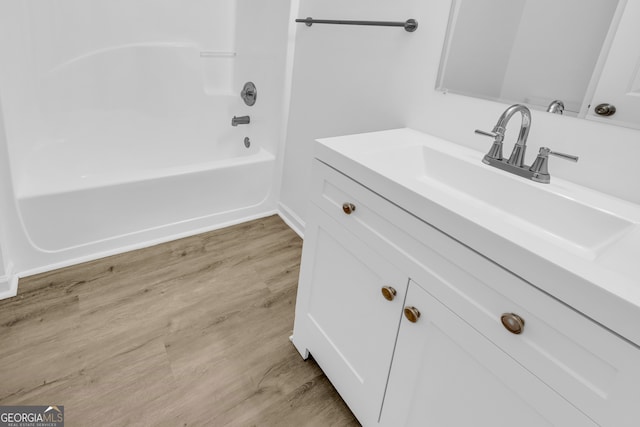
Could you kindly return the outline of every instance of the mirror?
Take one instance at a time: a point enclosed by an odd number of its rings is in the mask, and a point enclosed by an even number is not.
[[[535,109],[547,110],[552,101],[561,100],[565,105],[564,114],[585,118],[601,70],[622,8],[619,0],[453,0],[446,43],[441,62],[437,86],[439,90],[512,104],[521,103]]]

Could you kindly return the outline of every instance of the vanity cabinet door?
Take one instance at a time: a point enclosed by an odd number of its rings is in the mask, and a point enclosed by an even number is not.
[[[314,206],[311,210],[306,228],[293,338],[294,343],[303,356],[309,351],[353,412],[363,425],[373,425],[377,424],[400,320],[408,279],[381,255],[320,209]]]
[[[416,283],[410,281],[404,310],[409,309],[409,316],[402,319],[381,417],[381,425],[387,426],[454,427],[465,426],[518,427],[567,426],[596,426],[592,421],[493,344]],[[420,314],[416,321],[416,312],[411,310],[417,310]]]

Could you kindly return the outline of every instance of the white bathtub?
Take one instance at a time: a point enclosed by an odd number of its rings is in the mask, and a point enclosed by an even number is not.
[[[243,104],[238,92],[212,90],[207,81],[211,58],[194,45],[164,44],[135,44],[100,50],[66,62],[44,73],[39,86],[43,127],[38,140],[19,157],[14,173],[14,186],[20,219],[29,243],[40,253],[59,254],[50,258],[52,263],[81,258],[209,229],[273,212],[269,197],[273,181],[275,159],[256,130],[256,116],[250,125],[231,127],[231,117],[255,112]],[[244,137],[251,137],[252,145],[245,148]]]
[[[150,154],[141,152],[123,154],[126,160],[115,157],[94,155],[80,159],[71,147],[67,164],[59,161],[47,164],[46,150],[34,158],[29,179],[17,193],[18,207],[25,232],[34,248],[46,252],[58,252],[86,246],[100,246],[102,250],[155,239],[227,223],[253,216],[267,209],[263,205],[269,195],[274,165],[274,156],[261,148],[246,150],[241,140],[235,142],[239,149],[218,153],[212,150],[189,150],[190,160],[183,154],[175,164],[169,156],[153,156],[154,165],[149,159]],[[63,152],[59,147],[53,157],[63,156]]]

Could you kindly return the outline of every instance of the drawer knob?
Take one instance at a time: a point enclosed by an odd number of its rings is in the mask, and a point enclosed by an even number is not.
[[[404,312],[405,317],[410,321],[410,322],[415,323],[417,322],[420,316],[420,313],[418,309],[412,306],[408,306],[410,307],[405,307]]]
[[[523,331],[525,323],[521,317],[516,314],[512,313],[504,313],[501,317],[501,321],[504,327],[510,332],[514,334],[521,334]]]
[[[393,287],[389,286],[383,286],[381,290],[382,294],[385,299],[389,301],[393,301],[397,293],[395,289]]]
[[[343,202],[342,208],[345,214],[349,215],[356,210],[356,206],[355,205],[351,203],[345,202],[344,204]]]

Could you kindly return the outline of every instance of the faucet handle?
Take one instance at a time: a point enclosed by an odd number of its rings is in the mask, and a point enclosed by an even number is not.
[[[475,132],[477,134],[493,138],[496,138],[500,135],[496,132],[491,132],[485,131],[478,129],[476,129]]]
[[[486,164],[491,164],[491,162],[495,160],[500,161],[503,159],[502,146],[503,146],[502,142],[504,135],[498,132],[493,131],[489,132],[477,129],[476,128],[475,133],[480,135],[490,137],[495,139],[489,151],[484,157],[482,161]]]
[[[579,158],[578,156],[571,155],[563,153],[552,151],[547,148],[548,147],[542,147],[541,150],[543,148],[547,150],[549,150],[548,154],[574,162],[578,162]]]
[[[531,179],[537,182],[546,183],[550,183],[550,175],[548,171],[548,156],[551,155],[575,162],[578,162],[579,157],[563,153],[553,151],[546,147],[541,147],[538,155],[536,159],[529,169],[533,174]]]

